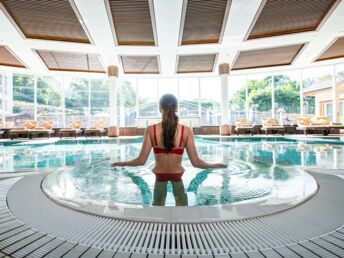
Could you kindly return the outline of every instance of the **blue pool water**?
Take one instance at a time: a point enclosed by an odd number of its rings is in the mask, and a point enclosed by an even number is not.
[[[193,168],[186,154],[183,159],[183,164],[186,170],[183,180],[188,197],[189,205],[206,205],[227,204],[264,198],[271,196],[287,196],[292,193],[304,195],[310,190],[305,188],[305,183],[309,178],[309,174],[303,172],[302,167],[344,168],[343,158],[344,150],[344,143],[337,141],[325,141],[321,140],[310,142],[291,140],[280,138],[233,139],[225,138],[197,138],[197,148],[202,159],[211,162],[223,162],[229,165],[227,169],[204,170]],[[51,169],[57,171],[49,174],[44,183],[55,197],[65,200],[88,202],[109,202],[133,205],[151,205],[153,196],[154,176],[151,171],[154,164],[154,158],[152,152],[145,166],[133,168],[122,168],[114,169],[110,167],[111,162],[130,159],[137,155],[141,146],[142,138],[103,140],[63,140],[52,142],[33,144],[29,142],[14,142],[0,146],[2,153],[1,168],[3,172],[14,171],[26,171]],[[167,205],[175,205],[171,186],[168,187]]]

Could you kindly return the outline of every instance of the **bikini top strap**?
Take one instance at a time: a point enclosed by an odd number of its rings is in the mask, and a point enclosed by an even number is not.
[[[180,138],[179,148],[183,147],[182,146],[184,131],[184,125],[182,125],[181,137]]]
[[[155,123],[153,126],[154,132],[154,141],[156,147],[158,145],[157,142],[156,127]]]

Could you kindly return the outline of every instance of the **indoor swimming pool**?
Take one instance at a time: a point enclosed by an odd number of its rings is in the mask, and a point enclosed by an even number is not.
[[[309,196],[316,191],[316,183],[310,175],[302,170],[306,167],[343,169],[344,144],[337,140],[331,140],[315,139],[311,141],[300,141],[284,138],[230,138],[198,137],[196,142],[198,151],[202,159],[211,162],[223,162],[229,166],[225,169],[208,169],[204,170],[193,168],[186,154],[182,157],[185,170],[183,181],[190,206],[219,205],[250,202],[258,200],[279,199],[285,201],[299,201]],[[72,203],[92,203],[100,205],[108,205],[112,203],[128,205],[151,205],[152,201],[155,178],[151,171],[154,164],[154,158],[152,152],[145,166],[133,168],[111,168],[110,163],[119,160],[127,160],[136,156],[140,150],[142,137],[102,140],[56,140],[44,143],[36,142],[15,142],[1,145],[2,157],[1,163],[3,172],[28,171],[52,171],[43,182],[44,191],[53,198]],[[171,206],[175,205],[171,185],[168,186],[166,205]]]

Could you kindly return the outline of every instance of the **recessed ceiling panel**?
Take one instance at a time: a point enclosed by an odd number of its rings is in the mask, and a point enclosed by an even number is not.
[[[230,4],[230,0],[188,0],[186,6],[184,24],[183,28],[181,41],[181,45],[197,44],[218,43],[220,42],[221,34],[223,27],[224,21],[226,18],[226,13],[228,13]]]
[[[151,10],[154,8],[150,8],[149,0],[108,0],[109,13],[112,17],[112,20],[116,35],[118,45],[141,45],[152,46],[156,45],[154,34],[154,29],[151,15],[154,15],[153,10],[151,14]]]
[[[216,54],[206,54],[204,55],[189,55],[179,56],[178,59],[177,73],[195,73],[208,72],[212,72],[213,70],[216,58]]]
[[[121,56],[121,60],[123,67],[124,73],[129,74],[159,74],[159,68],[158,57],[156,56]]]
[[[23,33],[27,38],[51,40],[85,43],[90,43],[90,41],[82,26],[76,13],[68,0],[0,0],[0,1],[16,23]]]
[[[328,59],[343,58],[344,56],[344,37],[340,37],[342,38],[338,38],[323,54],[315,61],[328,60]]]
[[[56,71],[63,71],[84,72],[88,72],[105,73],[105,71],[100,60],[100,56],[96,54],[79,53],[69,52],[58,52],[37,50],[37,52],[47,66],[49,70]]]
[[[290,65],[301,50],[305,44],[300,45],[296,45],[273,48],[255,50],[240,52],[233,66],[232,70],[248,69],[264,67],[280,66],[285,65]]]
[[[296,0],[267,0],[256,21],[247,39],[253,39],[302,32],[316,30],[321,23],[330,11],[336,4],[339,0],[304,0],[300,1]]]
[[[5,66],[20,67],[24,68],[25,67],[9,50],[9,49],[4,46],[0,46],[0,65]]]

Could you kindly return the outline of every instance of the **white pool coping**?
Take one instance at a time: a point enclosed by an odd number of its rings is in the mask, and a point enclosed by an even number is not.
[[[47,187],[45,177],[41,179],[41,188],[44,194],[50,199],[56,203],[71,209],[109,218],[121,219],[150,222],[159,221],[159,222],[178,223],[212,222],[221,221],[240,220],[273,214],[287,210],[301,204],[314,196],[318,190],[318,186],[315,179],[311,175],[306,172],[302,172],[305,180],[304,190],[305,189],[304,196],[291,195],[284,198],[280,196],[271,195],[244,201],[237,202],[230,204],[226,204],[203,206],[169,206],[163,207],[144,205],[136,205],[120,203],[114,203],[106,201],[82,200],[76,200],[75,198],[63,199],[59,196],[57,196]],[[58,170],[53,173],[59,173]]]

